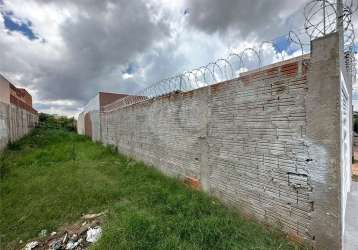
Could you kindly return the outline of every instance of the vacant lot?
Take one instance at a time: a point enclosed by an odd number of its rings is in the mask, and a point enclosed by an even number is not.
[[[11,146],[2,155],[0,160],[1,172],[1,200],[0,215],[1,249],[14,249],[20,240],[26,241],[37,236],[42,229],[46,229],[50,232],[67,223],[71,223],[79,219],[82,214],[99,212],[107,210],[102,238],[94,245],[95,249],[291,249],[298,248],[289,244],[283,235],[266,229],[262,226],[244,219],[238,214],[224,207],[220,202],[185,186],[178,181],[164,176],[153,169],[118,154],[81,136],[62,130],[41,128],[34,131],[30,136]]]

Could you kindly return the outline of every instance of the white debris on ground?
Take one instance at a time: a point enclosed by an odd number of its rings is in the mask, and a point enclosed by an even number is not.
[[[86,249],[92,244],[98,241],[102,234],[102,229],[100,225],[104,222],[102,216],[106,213],[104,212],[96,214],[89,214],[82,216],[82,220],[74,224],[65,227],[57,232],[53,232],[47,236],[47,230],[42,230],[39,234],[39,238],[26,244],[23,250],[75,250]]]
[[[36,241],[32,241],[32,242],[27,243],[24,248],[24,250],[31,250],[38,246],[40,244]]]
[[[89,242],[93,243],[97,241],[100,237],[102,233],[102,231],[101,227],[97,227],[93,228],[89,228],[87,232],[87,235],[86,240]]]

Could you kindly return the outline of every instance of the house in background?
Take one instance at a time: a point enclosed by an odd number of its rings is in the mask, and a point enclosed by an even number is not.
[[[12,83],[2,75],[0,73],[0,102],[2,102],[8,104],[12,104],[33,113],[37,113],[37,111],[33,108],[32,103],[32,97],[25,88],[18,88]]]
[[[89,137],[94,141],[100,141],[100,113],[106,105],[108,105],[114,102],[129,95],[124,94],[112,93],[104,92],[100,92],[94,97],[93,97],[83,109],[83,111],[79,114],[77,122],[77,132],[80,134],[85,135]]]
[[[13,142],[25,135],[33,128],[34,128],[38,120],[38,112],[33,108],[32,103],[32,97],[25,88],[18,88],[11,82],[0,73],[0,150],[6,146],[8,142]]]

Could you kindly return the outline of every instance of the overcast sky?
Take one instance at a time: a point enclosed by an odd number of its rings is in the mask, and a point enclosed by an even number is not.
[[[72,116],[80,112],[81,108],[99,91],[106,91],[132,94],[155,81],[198,66],[204,65],[213,60],[227,55],[230,51],[242,49],[287,33],[292,29],[302,33],[304,0],[198,0],[137,0],[133,1],[123,0],[0,0],[0,72],[22,87],[26,87],[33,96],[35,107],[40,111]],[[274,57],[268,52],[267,57]]]

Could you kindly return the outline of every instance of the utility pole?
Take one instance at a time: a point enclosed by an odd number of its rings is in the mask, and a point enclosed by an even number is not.
[[[337,0],[337,5],[336,7],[337,11],[336,16],[337,14],[336,27],[336,31],[340,33],[341,38],[343,38],[343,31],[344,33],[343,26],[343,1],[341,0]]]
[[[337,0],[336,7],[336,32],[338,33],[339,37],[339,42],[340,58],[340,62],[343,63],[345,62],[344,45],[344,36],[343,11],[343,1],[341,0]]]
[[[180,75],[179,89],[180,92],[182,89],[182,75]]]
[[[327,35],[326,34],[326,0],[323,0],[323,36]]]

